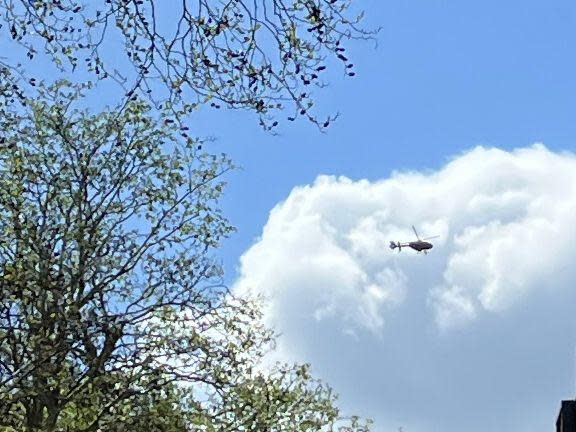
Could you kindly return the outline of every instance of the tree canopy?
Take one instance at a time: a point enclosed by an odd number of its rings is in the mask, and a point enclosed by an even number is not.
[[[181,118],[199,106],[207,103],[216,108],[223,107],[247,109],[258,114],[262,127],[270,129],[277,125],[277,112],[288,109],[288,120],[304,117],[322,127],[327,127],[333,117],[320,117],[313,109],[313,87],[324,87],[323,70],[333,65],[332,58],[342,64],[342,70],[349,76],[356,74],[344,46],[352,39],[371,39],[375,33],[359,26],[363,13],[352,14],[352,0],[182,0],[178,2],[160,2],[156,0],[97,0],[88,4],[77,0],[0,0],[0,10],[4,33],[22,47],[29,60],[44,55],[62,70],[87,70],[91,79],[113,80],[122,87],[126,98],[136,95],[145,96],[159,104],[168,102],[176,117]],[[12,80],[23,93],[25,84],[35,86],[37,79],[21,60],[6,59],[1,62],[6,71],[13,71]]]
[[[265,129],[272,130],[278,125],[277,114],[285,110],[290,121],[302,116],[324,129],[334,117],[319,118],[313,111],[313,87],[323,87],[322,72],[339,60],[346,75],[355,75],[344,46],[350,39],[369,39],[374,34],[357,26],[361,16],[352,16],[350,0],[185,0],[170,3],[153,0],[99,0],[87,3],[74,0],[0,0],[0,42],[10,55],[0,58],[0,432],[41,431],[308,431],[364,432],[369,426],[355,417],[341,417],[331,387],[311,377],[308,365],[263,365],[266,354],[274,347],[275,333],[263,325],[259,299],[236,298],[222,282],[222,268],[213,255],[221,240],[234,230],[217,205],[225,186],[224,175],[234,166],[226,155],[207,153],[186,122],[190,112],[203,105],[254,111]],[[123,89],[112,107],[96,113],[86,108],[86,95],[110,83]],[[42,68],[34,69],[38,57],[43,58]],[[54,65],[56,72],[43,70],[45,65]]]
[[[216,205],[223,188],[222,176],[232,166],[225,155],[215,156],[199,150],[197,141],[183,138],[177,125],[156,119],[148,102],[138,99],[130,101],[123,110],[94,114],[76,107],[81,91],[63,81],[42,90],[43,98],[27,102],[28,111],[16,110],[0,119],[0,126],[7,132],[0,153],[0,425],[9,431],[56,431],[137,430],[158,423],[153,430],[273,430],[277,431],[364,430],[355,418],[345,423],[338,414],[330,388],[310,377],[306,366],[277,365],[271,369],[262,368],[261,360],[273,345],[274,334],[262,324],[258,303],[253,299],[235,298],[221,283],[221,270],[210,253],[232,229]]]

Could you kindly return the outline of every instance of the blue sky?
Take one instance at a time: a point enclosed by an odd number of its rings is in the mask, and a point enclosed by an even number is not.
[[[201,117],[199,128],[217,137],[220,145],[244,169],[231,177],[225,204],[226,212],[240,231],[225,245],[224,254],[228,275],[233,274],[238,256],[260,232],[270,209],[296,185],[309,183],[319,174],[345,175],[354,179],[386,177],[393,170],[422,170],[438,168],[449,158],[479,144],[509,149],[541,141],[552,149],[573,149],[576,135],[576,4],[569,2],[506,1],[464,2],[435,0],[423,2],[373,0],[364,2],[367,26],[382,26],[377,49],[370,43],[353,43],[348,51],[357,67],[357,76],[352,79],[341,77],[341,70],[333,70],[330,88],[317,92],[320,106],[326,112],[341,112],[339,120],[324,135],[306,123],[283,123],[279,136],[271,137],[261,131],[249,115],[230,111]]]
[[[347,48],[358,74],[348,79],[338,67],[326,72],[332,86],[316,92],[318,108],[325,113],[341,112],[339,120],[324,133],[304,122],[282,122],[277,137],[263,132],[252,115],[243,112],[202,110],[189,124],[196,135],[216,137],[213,148],[228,153],[242,169],[231,174],[222,207],[238,230],[218,252],[225,266],[226,281],[239,289],[255,289],[271,298],[266,318],[283,333],[278,354],[282,359],[313,362],[313,371],[334,385],[346,410],[376,419],[376,431],[430,432],[552,430],[560,400],[574,396],[576,324],[573,289],[576,232],[572,222],[576,209],[576,162],[573,154],[576,141],[576,3],[569,1],[397,1],[357,0],[366,13],[365,26],[382,28],[376,49],[372,43],[353,42]],[[402,240],[411,235],[410,224],[416,224],[425,235],[441,235],[431,254],[423,258],[405,251],[397,255],[387,248],[388,240]],[[539,141],[547,147],[528,147]]]
[[[570,305],[576,300],[568,288],[574,271],[565,272],[561,256],[574,257],[574,247],[556,246],[565,240],[572,244],[576,238],[570,231],[553,244],[537,243],[537,229],[514,230],[526,221],[507,214],[527,214],[529,204],[575,183],[562,171],[536,151],[525,158],[543,159],[539,168],[513,153],[465,153],[479,144],[508,151],[542,141],[551,153],[574,151],[576,132],[576,3],[565,1],[549,2],[365,1],[366,25],[382,27],[378,46],[355,43],[349,48],[358,73],[354,79],[343,79],[337,70],[331,74],[332,87],[318,94],[320,108],[341,113],[339,121],[323,135],[305,123],[283,125],[280,137],[266,136],[245,114],[225,112],[201,125],[216,133],[220,144],[245,169],[232,175],[223,207],[239,231],[222,248],[228,282],[254,286],[272,299],[270,320],[284,335],[280,345],[284,359],[313,362],[314,371],[331,382],[341,394],[345,409],[376,419],[376,431],[394,431],[401,426],[405,432],[459,431],[542,430],[553,427],[560,399],[574,397],[574,349],[576,322]],[[301,245],[298,237],[317,238],[307,223],[308,217],[331,221],[364,206],[334,185],[293,189],[301,185],[310,185],[322,174],[369,180],[371,186],[389,178],[394,171],[411,171],[432,175],[450,172],[445,165],[456,157],[471,172],[487,170],[463,192],[462,211],[452,209],[452,215],[428,217],[426,207],[440,207],[454,196],[430,191],[431,186],[407,187],[401,198],[383,205],[387,215],[382,231],[407,234],[412,222],[446,238],[426,263],[409,261],[415,257],[406,255],[390,260],[386,237],[379,246],[382,262],[366,251],[366,260],[340,244],[351,233],[336,222],[328,229],[347,234],[317,241],[330,246]],[[387,303],[355,303],[359,290],[340,286],[357,269],[334,280],[328,274],[346,266],[344,255],[355,257],[363,275],[379,277],[373,261],[397,275],[403,294]],[[543,192],[529,191],[526,206],[509,201],[496,208],[469,214],[466,210],[479,201],[472,195],[494,176],[511,185],[502,196],[530,189],[522,172],[531,177],[561,178]],[[474,258],[474,247],[466,250],[466,230],[485,220],[497,224],[504,220],[488,244],[477,249],[484,255]],[[469,274],[499,282],[509,288],[507,301],[490,299],[491,284],[482,288],[458,275],[458,259],[473,262]],[[448,304],[462,300],[462,310],[471,311],[468,323],[439,330],[444,300]],[[521,255],[516,262],[501,244],[502,237],[521,245],[532,242],[533,257]],[[444,297],[448,291],[437,288],[449,283],[465,286],[465,299]],[[508,272],[486,264],[488,256],[499,255]],[[334,264],[325,268],[299,262],[316,262],[320,256]],[[558,258],[559,263],[539,264],[547,254]],[[515,282],[534,267],[538,276]],[[296,211],[289,196],[308,204]],[[535,289],[524,295],[524,286],[546,287],[543,292]],[[496,173],[502,164],[514,179]],[[551,214],[546,217],[552,226],[562,223]],[[557,199],[560,204],[572,199],[568,192]],[[372,324],[360,318],[369,308]],[[275,221],[268,212],[280,204]],[[334,194],[332,198],[322,201],[321,193]],[[244,262],[239,270],[238,257],[244,253]],[[509,161],[487,163],[493,157]],[[268,233],[258,240],[265,225]],[[466,169],[456,181],[466,179]],[[260,287],[256,280],[268,282]]]

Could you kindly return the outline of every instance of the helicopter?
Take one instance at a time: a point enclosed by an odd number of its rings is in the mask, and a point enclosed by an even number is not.
[[[432,244],[426,241],[435,238],[439,237],[438,235],[421,239],[420,238],[414,226],[411,226],[416,236],[417,240],[412,242],[403,243],[391,241],[390,243],[390,247],[393,251],[397,247],[399,253],[403,247],[409,247],[417,251],[418,253],[423,252],[427,255],[429,248],[430,250],[433,246]]]

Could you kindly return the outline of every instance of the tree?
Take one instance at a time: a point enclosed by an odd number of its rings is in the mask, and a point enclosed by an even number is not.
[[[23,405],[28,428],[48,430],[55,425],[62,405],[77,397],[85,398],[90,386],[121,386],[102,393],[102,408],[132,395],[134,383],[142,384],[154,370],[147,366],[160,354],[153,347],[152,334],[139,326],[155,318],[162,319],[174,308],[194,305],[194,320],[211,313],[219,290],[208,285],[200,290],[199,284],[217,279],[219,270],[206,256],[206,250],[217,245],[219,238],[230,231],[230,226],[213,206],[224,186],[217,179],[230,167],[226,158],[197,154],[193,140],[182,143],[173,137],[177,129],[170,124],[159,124],[148,115],[150,108],[142,101],[132,101],[124,110],[92,116],[72,108],[74,97],[69,95],[69,88],[58,86],[47,91],[47,101],[30,101],[31,111],[28,115],[15,114],[2,120],[8,133],[1,157],[0,201],[2,321],[2,375],[8,390],[2,393],[4,409]],[[116,372],[127,368],[138,372],[128,376],[128,383],[113,382]],[[168,154],[165,143],[173,147]]]
[[[350,39],[369,39],[374,34],[357,27],[361,16],[352,17],[350,0],[183,0],[168,7],[155,0],[101,0],[84,4],[77,0],[0,0],[0,29],[14,42],[8,58],[0,57],[0,431],[175,430],[365,430],[357,419],[341,419],[330,387],[311,379],[306,367],[284,365],[267,372],[259,363],[273,345],[274,334],[261,325],[258,302],[233,297],[221,283],[221,269],[210,254],[233,229],[216,207],[224,186],[222,176],[233,166],[226,156],[203,153],[201,141],[190,136],[187,116],[202,105],[254,111],[265,130],[275,129],[279,111],[288,110],[288,120],[304,117],[324,129],[334,117],[320,118],[313,111],[313,86],[323,87],[322,73],[336,58],[347,75],[355,75],[343,45]],[[122,87],[122,96],[115,108],[96,115],[80,108],[82,95],[108,84]],[[59,70],[56,75],[31,68],[24,58],[44,57]],[[69,76],[74,72],[74,84],[52,78]],[[123,49],[109,49],[119,41]]]
[[[221,283],[221,269],[211,257],[211,252],[232,229],[216,206],[224,185],[220,177],[232,167],[225,155],[215,156],[200,151],[198,141],[181,135],[181,129],[142,99],[130,100],[122,109],[93,114],[77,107],[83,87],[62,82],[40,89],[41,99],[26,101],[27,110],[15,109],[0,117],[0,129],[6,131],[0,151],[0,425],[5,431],[190,430],[229,431],[244,430],[275,431],[366,430],[355,418],[347,422],[339,416],[330,387],[311,379],[305,366],[279,366],[271,370],[262,369],[261,360],[274,342],[274,334],[262,325],[257,302],[233,297]]]
[[[325,85],[321,73],[332,64],[331,58],[342,63],[344,72],[350,76],[355,75],[352,64],[345,53],[344,43],[352,39],[371,39],[375,33],[358,27],[363,14],[352,15],[351,0],[184,0],[167,3],[156,0],[102,0],[86,3],[79,0],[0,0],[0,17],[4,22],[3,31],[21,47],[29,59],[46,55],[62,72],[86,69],[97,80],[113,80],[123,88],[125,97],[146,96],[157,105],[168,105],[176,119],[181,120],[199,106],[208,103],[215,108],[225,107],[250,110],[258,114],[262,126],[270,130],[279,123],[275,118],[278,110],[289,109],[289,121],[303,116],[321,127],[327,127],[334,117],[318,118],[313,109],[314,98],[311,87]],[[38,83],[37,77],[29,73],[21,59],[14,56],[1,62],[5,82],[10,83],[9,88],[22,95]]]

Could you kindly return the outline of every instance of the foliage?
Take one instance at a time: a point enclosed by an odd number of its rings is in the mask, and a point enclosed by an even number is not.
[[[289,121],[302,116],[324,129],[334,117],[320,119],[313,112],[312,87],[324,87],[322,74],[335,58],[349,77],[355,74],[343,46],[350,39],[370,39],[374,34],[357,26],[362,16],[353,17],[350,0],[183,0],[171,3],[154,0],[0,0],[0,32],[4,32],[3,51],[11,54],[0,62],[0,432],[29,431],[265,431],[364,431],[367,427],[355,418],[341,418],[331,388],[311,377],[306,366],[278,365],[268,370],[261,365],[264,354],[273,347],[274,334],[262,325],[259,306],[255,300],[234,298],[221,283],[221,268],[210,254],[233,229],[216,207],[224,187],[222,176],[233,167],[227,156],[204,153],[201,141],[190,136],[185,117],[201,105],[253,110],[266,130],[276,128],[278,111],[289,109]],[[121,87],[119,104],[97,115],[80,108],[83,94],[108,84]],[[53,79],[45,61],[56,67],[59,77],[73,76],[74,83]],[[38,56],[43,59],[42,68],[34,70]]]
[[[352,39],[371,39],[375,33],[358,27],[363,14],[351,15],[351,0],[188,0],[165,2],[154,0],[99,0],[88,3],[77,0],[0,0],[0,17],[5,21],[1,31],[22,46],[29,60],[44,54],[63,71],[85,69],[96,79],[112,80],[121,85],[127,98],[137,95],[146,96],[157,102],[167,101],[177,119],[208,102],[215,108],[225,107],[247,109],[257,113],[264,128],[271,129],[276,126],[275,113],[285,107],[291,111],[290,120],[302,116],[322,127],[327,127],[332,118],[319,119],[313,112],[312,86],[325,86],[321,73],[330,65],[330,57],[343,64],[344,73],[354,77],[353,65],[345,53],[344,43]],[[14,69],[13,80],[18,81],[18,92],[25,93],[18,76],[24,77],[31,86],[37,85],[37,78],[28,74],[25,68],[4,60],[4,72]]]
[[[328,387],[311,379],[305,367],[280,366],[266,372],[260,361],[273,344],[274,334],[262,325],[258,304],[251,300],[235,298],[221,285],[221,268],[211,259],[211,251],[232,229],[216,206],[224,186],[221,176],[232,167],[227,157],[202,153],[199,142],[182,134],[180,128],[141,99],[130,100],[123,109],[94,114],[77,108],[82,88],[62,82],[39,90],[43,98],[26,101],[27,110],[8,110],[0,120],[6,138],[0,148],[0,426],[5,431],[87,431],[266,430],[275,431],[364,430],[362,425],[343,421],[334,407],[334,397]]]

